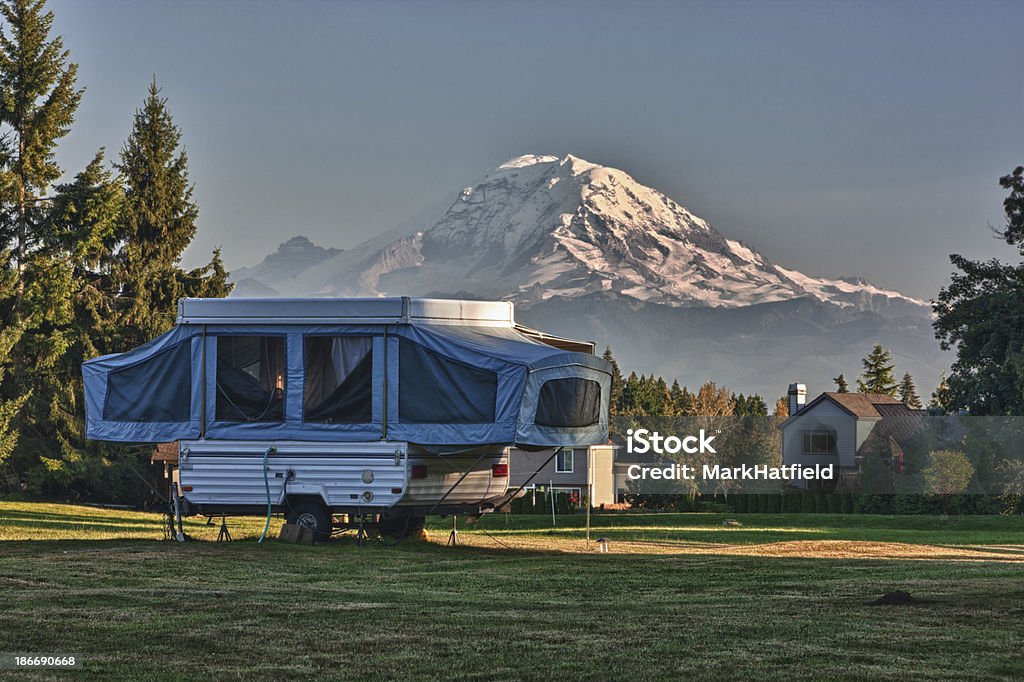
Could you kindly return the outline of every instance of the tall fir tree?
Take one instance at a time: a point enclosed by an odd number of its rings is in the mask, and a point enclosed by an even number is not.
[[[677,416],[685,416],[690,414],[690,401],[692,397],[687,390],[681,387],[678,380],[674,380],[670,389],[670,396],[672,415]]]
[[[664,378],[659,376],[654,387],[654,410],[650,414],[658,416],[673,416],[674,412],[672,405],[670,390]]]
[[[899,385],[898,394],[899,399],[909,408],[918,410],[922,409],[922,404],[912,377],[912,375],[906,371]]]
[[[763,416],[767,416],[767,406],[761,396],[757,394],[753,394],[746,396],[741,394],[733,396],[732,400],[733,404],[733,414],[740,417]]]
[[[9,437],[4,447],[12,450],[19,470],[59,450],[53,416],[58,415],[62,420],[74,414],[74,406],[67,401],[66,382],[57,369],[73,338],[73,300],[77,290],[70,254],[52,232],[53,201],[47,196],[52,185],[63,173],[55,159],[56,144],[69,132],[83,92],[76,87],[77,65],[70,63],[61,36],[51,37],[54,14],[45,10],[45,0],[5,0],[0,3],[0,159],[0,250],[5,256],[0,263],[0,277],[7,283],[0,292],[0,313],[9,363],[0,384],[0,406],[8,433],[19,433],[16,447]]]
[[[638,397],[640,380],[635,371],[631,371],[630,375],[626,379],[623,384],[623,390],[620,397],[619,414],[626,416],[636,416],[640,414],[638,407]]]
[[[876,344],[872,350],[863,360],[863,373],[857,380],[858,392],[864,393],[888,395],[895,397],[898,389],[893,373],[894,367],[890,352],[883,348],[880,344]]]
[[[193,200],[193,185],[189,182],[187,154],[181,147],[181,131],[174,123],[164,98],[154,78],[142,107],[135,113],[132,132],[120,151],[119,169],[125,185],[125,212],[122,240],[112,273],[119,287],[118,295],[126,328],[132,331],[125,340],[130,345],[142,344],[173,326],[177,299],[184,297],[225,297],[231,290],[218,250],[208,265],[188,272],[180,268],[181,255],[195,236],[198,207]]]
[[[837,376],[833,380],[836,385],[836,392],[841,393],[849,393],[849,386],[847,381],[843,373],[841,373]]]
[[[23,406],[29,397],[29,393],[21,393],[15,397],[4,400],[0,398],[0,465],[4,464],[10,457],[17,443],[19,434],[15,421]],[[0,386],[4,386],[4,378],[6,373],[10,368],[11,354],[20,334],[20,330],[13,326],[5,326],[0,329]],[[13,271],[5,270],[0,270],[0,301],[13,295],[14,285]]]
[[[620,368],[614,356],[610,347],[607,347],[601,357],[612,366],[612,374],[610,390],[610,404],[612,414],[618,414],[618,408],[621,398],[623,387],[623,379]]]

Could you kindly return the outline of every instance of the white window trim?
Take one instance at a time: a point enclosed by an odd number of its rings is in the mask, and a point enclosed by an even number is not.
[[[561,474],[570,474],[574,473],[575,455],[574,450],[570,449],[565,449],[556,457],[555,466],[555,472]],[[565,454],[569,456],[569,468],[565,469],[559,468]]]

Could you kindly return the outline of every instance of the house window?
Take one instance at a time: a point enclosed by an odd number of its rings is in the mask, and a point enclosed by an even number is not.
[[[803,443],[803,454],[808,455],[836,455],[836,435],[834,431],[825,429],[821,430],[802,431]]]
[[[250,422],[269,422],[282,421],[284,416],[285,338],[269,336],[221,336],[217,338],[216,403],[216,420]]]
[[[573,473],[574,469],[574,451],[562,449],[558,454],[556,458],[556,473]]]
[[[372,338],[368,336],[336,337],[307,336],[304,340],[305,393],[304,398],[304,421],[328,423],[370,423],[372,418]]]

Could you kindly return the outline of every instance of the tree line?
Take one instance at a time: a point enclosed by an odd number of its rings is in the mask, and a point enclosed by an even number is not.
[[[137,491],[145,489],[136,476],[149,459],[149,450],[90,442],[85,439],[81,364],[85,359],[134,348],[173,326],[177,298],[192,296],[225,296],[231,289],[218,250],[204,267],[185,271],[180,265],[182,253],[195,236],[198,214],[180,129],[175,124],[155,78],[134,114],[125,113],[132,126],[112,163],[100,147],[91,161],[69,179],[55,159],[60,141],[70,133],[85,90],[78,82],[78,70],[60,36],[52,35],[53,13],[45,10],[45,0],[2,0],[0,8],[0,246],[0,481],[49,496],[138,499]]]
[[[737,394],[713,381],[706,382],[694,393],[674,379],[670,387],[662,376],[631,373],[625,379],[611,349],[607,347],[602,356],[612,367],[611,396],[611,415],[629,417],[660,416],[733,416],[744,417],[769,415],[768,405],[760,394]],[[898,383],[894,378],[895,367],[891,352],[877,343],[862,361],[863,370],[856,380],[857,392],[892,396],[897,398],[911,409],[920,410],[923,406],[912,375],[907,371]],[[934,413],[946,413],[948,409],[948,389],[944,376],[927,408]],[[772,414],[782,417],[789,416],[788,399],[785,395],[776,399]],[[843,372],[833,379],[837,392],[846,393],[851,390]]]

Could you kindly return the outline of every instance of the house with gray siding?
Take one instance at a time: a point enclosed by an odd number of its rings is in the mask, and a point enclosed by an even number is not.
[[[617,446],[609,444],[578,448],[563,448],[553,459],[551,450],[530,452],[513,448],[510,453],[510,488],[514,489],[527,482],[527,492],[537,487],[552,488],[557,493],[575,494],[581,499],[586,498],[588,489],[592,486],[592,507],[616,503],[614,463]],[[529,480],[539,467],[539,472]]]
[[[888,429],[883,433],[877,429],[884,418],[916,416],[924,412],[908,409],[899,399],[882,394],[824,392],[805,406],[801,398],[801,385],[790,386],[790,417],[779,426],[782,432],[782,457],[784,465],[832,465],[837,468],[835,480],[825,484],[845,486],[855,483],[860,472],[866,444],[880,438],[882,447],[896,466],[901,466],[902,452],[899,444]],[[805,482],[802,487],[813,487],[816,482]]]

